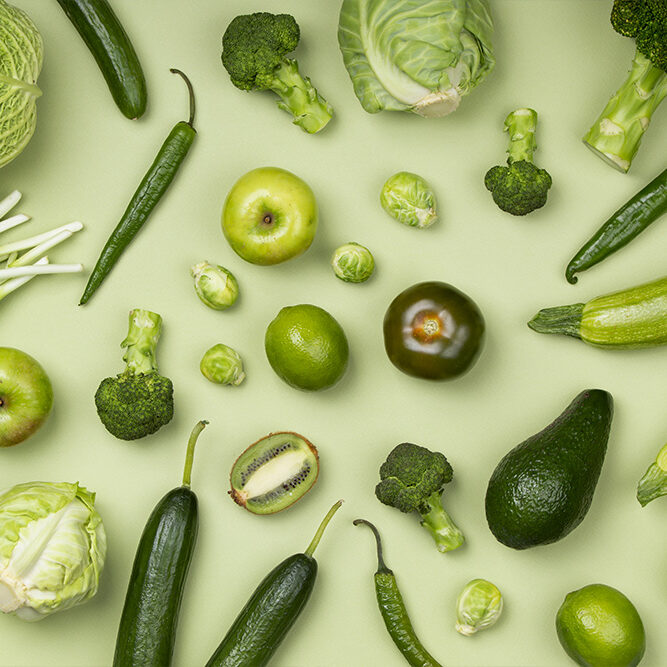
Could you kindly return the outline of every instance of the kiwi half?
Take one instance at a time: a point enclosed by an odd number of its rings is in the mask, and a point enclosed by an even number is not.
[[[317,448],[304,437],[294,432],[278,432],[270,434],[254,443],[241,454],[233,465],[230,476],[231,488],[229,493],[235,502],[254,514],[272,514],[290,507],[308,492],[316,482],[319,472],[319,458]]]

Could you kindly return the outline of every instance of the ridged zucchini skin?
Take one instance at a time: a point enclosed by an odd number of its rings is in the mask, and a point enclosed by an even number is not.
[[[79,33],[95,59],[105,79],[116,105],[127,118],[136,119],[142,116],[146,108],[147,100],[146,81],[138,57],[128,36],[107,0],[57,0],[59,4]]]
[[[114,667],[168,667],[171,663],[178,617],[184,586],[195,545],[198,529],[198,504],[196,495],[187,487],[183,486],[168,492],[156,506],[149,518],[142,534],[136,554],[120,623],[113,663]]]
[[[313,589],[317,573],[317,563],[313,557],[303,553],[298,553],[289,557],[276,566],[262,581],[237,617],[233,624],[205,667],[262,667],[267,664],[282,640],[294,623],[308,600]]]

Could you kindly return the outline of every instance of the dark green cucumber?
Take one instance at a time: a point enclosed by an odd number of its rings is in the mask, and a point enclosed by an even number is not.
[[[306,552],[292,555],[275,567],[261,582],[238,616],[205,667],[262,667],[267,664],[283,639],[298,617],[310,597],[317,576],[317,563],[312,555],[330,519],[343,502],[339,500],[328,512]]]
[[[147,102],[147,95],[145,78],[137,55],[128,36],[107,0],[57,0],[93,55],[105,79],[116,105],[127,118],[136,119],[143,115]]]
[[[141,537],[134,562],[120,623],[113,663],[114,667],[168,667],[171,663],[178,618],[184,587],[196,541],[198,526],[198,498],[190,488],[190,476],[196,440],[207,422],[201,420],[194,428],[189,440],[183,481],[183,485],[168,492],[157,504],[150,516]]]

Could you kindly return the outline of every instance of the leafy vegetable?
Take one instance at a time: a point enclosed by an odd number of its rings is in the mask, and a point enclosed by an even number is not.
[[[485,78],[495,64],[491,42],[493,24],[486,0],[344,0],[340,12],[338,38],[344,62],[354,86],[355,93],[363,108],[371,114],[384,110],[413,112],[426,117],[444,116],[458,108],[461,99]]]
[[[644,133],[648,127],[654,112],[667,94],[667,2],[663,0],[614,0],[611,15],[612,26],[619,34],[634,38],[637,48],[628,77],[612,97],[598,118],[583,139],[584,143],[612,166],[623,172],[627,172],[638,149]]]
[[[218,384],[238,386],[242,383],[246,376],[243,367],[243,363],[239,354],[232,348],[226,345],[219,343],[207,350],[200,363],[200,369],[203,375],[211,382]]]
[[[270,90],[280,97],[279,108],[292,114],[294,123],[310,134],[318,132],[331,120],[333,111],[330,105],[323,99],[307,77],[301,77],[297,62],[285,57],[297,48],[300,37],[300,29],[293,16],[286,14],[272,14],[264,11],[252,14],[237,16],[230,22],[222,38],[222,62],[234,85],[241,90]]]
[[[503,607],[503,598],[498,588],[492,583],[483,579],[474,579],[467,584],[457,598],[457,617],[456,630],[465,636],[470,636],[479,631],[494,625],[500,617]]]
[[[31,19],[21,10],[0,0],[0,168],[8,163],[20,154],[33,135],[36,125],[36,100],[42,93],[36,84],[42,66],[43,56],[43,44],[41,36]]]
[[[667,495],[667,445],[666,443],[658,453],[655,460],[649,467],[639,482],[637,489],[637,499],[643,507],[656,498]]]
[[[411,172],[401,171],[390,177],[385,183],[381,191],[380,197],[381,205],[386,212],[401,223],[411,227],[424,228],[430,227],[437,219],[436,202],[435,195],[429,184],[420,176]]]
[[[62,483],[33,482],[19,484],[0,494],[0,611],[16,614],[19,618],[29,621],[39,620],[52,613],[70,608],[87,600],[96,594],[106,554],[106,535],[101,517],[94,508],[95,494],[76,484]]]
[[[80,272],[84,269],[81,264],[61,265],[50,264],[46,252],[69,237],[74,233],[83,229],[83,224],[77,221],[69,223],[39,235],[0,245],[0,301],[37,275],[44,274]],[[29,221],[30,217],[20,213],[7,218],[3,217],[20,201],[22,194],[16,190],[0,201],[0,234]]]
[[[436,543],[438,550],[443,553],[460,547],[464,541],[463,535],[453,522],[442,505],[441,497],[444,486],[452,480],[453,474],[452,467],[444,455],[411,443],[401,443],[392,450],[380,468],[380,482],[376,485],[375,494],[381,503],[394,507],[404,513],[416,512],[422,516],[421,524],[431,535]]]
[[[335,250],[331,260],[331,264],[335,275],[344,282],[359,283],[364,282],[370,278],[374,271],[375,265],[373,256],[369,249],[355,242],[350,242],[339,247]]]
[[[239,292],[238,282],[230,271],[219,265],[212,265],[204,261],[191,267],[191,274],[194,279],[195,290],[202,303],[215,310],[225,310],[236,302]]]
[[[126,349],[123,359],[126,363],[126,369],[117,376],[105,378],[100,384],[95,395],[95,403],[99,417],[106,429],[116,437],[125,440],[134,440],[151,434],[171,421],[173,414],[173,386],[171,380],[159,374],[155,354],[157,343],[160,335],[162,319],[160,315],[146,310],[135,309],[130,311],[128,335],[120,345]]]
[[[486,173],[484,181],[486,187],[492,194],[494,201],[502,210],[517,216],[525,215],[546,204],[548,191],[552,184],[551,176],[546,170],[536,167],[533,163],[533,153],[535,149],[535,133],[537,121],[537,114],[533,109],[523,108],[511,112],[505,120],[504,128],[509,134],[510,142],[508,152],[507,166],[494,166]]]

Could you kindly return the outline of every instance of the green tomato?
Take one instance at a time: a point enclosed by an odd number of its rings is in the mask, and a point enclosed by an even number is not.
[[[210,381],[217,384],[239,386],[245,378],[245,374],[241,357],[235,350],[230,347],[220,343],[215,345],[205,352],[200,364],[200,369],[203,375]]]
[[[414,173],[402,171],[395,174],[386,181],[382,189],[380,197],[382,206],[387,213],[405,225],[420,228],[426,228],[430,226],[437,220],[436,201],[433,190],[422,177]]]
[[[194,279],[195,290],[201,301],[210,308],[217,310],[225,310],[236,302],[239,292],[238,282],[230,271],[219,265],[212,265],[204,261],[194,265],[191,269],[191,274]]]
[[[331,263],[334,272],[337,277],[345,282],[360,283],[369,279],[373,272],[375,265],[372,253],[365,247],[357,243],[351,242],[338,247],[335,251],[332,258]]]
[[[463,635],[468,636],[491,626],[497,622],[502,612],[503,606],[503,600],[500,592],[494,584],[484,579],[474,579],[467,584],[457,598],[457,617],[456,630]]]
[[[6,347],[0,347],[0,447],[7,447],[18,444],[34,433],[44,422],[50,413],[53,402],[53,393],[50,381],[46,373],[39,363],[29,355],[17,349]]]

